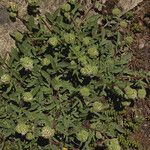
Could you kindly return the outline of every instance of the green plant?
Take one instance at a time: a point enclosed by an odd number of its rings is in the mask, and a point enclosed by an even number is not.
[[[54,13],[46,13],[44,17],[38,12],[36,15],[39,2],[34,0],[27,1],[30,8],[27,20],[23,20],[28,30],[13,32],[11,35],[16,42],[16,47],[12,49],[9,60],[0,59],[1,68],[0,73],[1,78],[0,87],[1,102],[0,105],[0,131],[3,139],[1,143],[4,147],[10,149],[11,143],[15,143],[14,147],[18,147],[25,150],[30,149],[48,149],[57,150],[63,147],[70,149],[78,148],[81,149],[93,149],[98,145],[99,139],[103,147],[112,150],[124,148],[128,149],[133,146],[124,140],[134,131],[134,124],[130,118],[124,116],[128,106],[127,102],[133,103],[136,98],[141,96],[141,91],[136,90],[146,88],[148,80],[144,80],[143,73],[137,74],[128,68],[128,63],[131,59],[132,54],[123,52],[122,49],[127,49],[134,39],[125,35],[117,29],[119,29],[120,18],[119,18],[121,11],[116,7],[110,16],[105,16],[98,14],[88,14],[82,5],[72,0],[64,4]],[[145,83],[145,86],[140,86],[136,84],[137,78]],[[97,21],[102,18],[103,24],[99,25]],[[77,24],[76,20],[80,20],[80,24]],[[111,36],[108,36],[108,32],[111,32]],[[67,12],[70,17],[66,17]],[[16,135],[16,131],[20,136]],[[145,98],[145,94],[142,97]]]
[[[132,27],[132,31],[135,33],[139,33],[143,30],[142,29],[139,23],[134,23]]]
[[[134,14],[133,11],[129,11],[125,14],[125,18],[129,20],[133,19]]]
[[[16,3],[12,2],[11,1],[8,8],[10,19],[15,20],[17,16],[18,12],[18,5]]]

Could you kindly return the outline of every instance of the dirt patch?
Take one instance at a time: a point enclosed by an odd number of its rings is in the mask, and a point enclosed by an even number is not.
[[[149,24],[150,20],[150,9],[149,11],[150,5],[150,1],[148,0],[146,0],[139,6],[134,10],[135,13],[134,18],[131,24],[131,26],[135,23],[139,25],[141,29],[141,32],[139,33],[134,33],[134,37],[135,37],[134,43],[131,48],[133,52],[134,58],[133,56],[132,65],[133,69],[138,70],[144,69],[145,70],[150,70],[150,28]]]
[[[133,58],[131,62],[131,68],[134,70],[143,70],[150,71],[150,9],[149,11],[150,6],[150,2],[149,0],[145,0],[138,6],[133,10],[134,14],[134,18],[132,22],[131,23],[131,28],[135,22],[136,23],[140,26],[141,30],[139,33],[133,33],[134,37],[134,42],[131,47],[131,49],[133,53]],[[141,113],[145,120],[138,131],[133,134],[133,138],[139,142],[140,143],[141,143],[142,148],[139,150],[150,150],[150,107],[150,93],[148,90],[147,92],[148,94],[146,99],[144,101],[138,100],[136,106],[137,104],[138,111],[139,109]]]

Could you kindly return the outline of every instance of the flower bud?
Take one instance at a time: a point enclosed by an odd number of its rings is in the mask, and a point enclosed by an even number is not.
[[[117,138],[113,138],[115,139],[111,139],[106,142],[106,147],[107,145],[108,150],[121,150],[121,147],[120,146]]]
[[[49,59],[45,57],[46,58],[43,58],[41,63],[42,63],[43,66],[47,66],[51,63],[50,59]]]
[[[62,10],[66,12],[68,12],[72,9],[71,8],[70,4],[66,3],[64,3],[61,7]]]
[[[10,2],[9,6],[10,12],[14,12],[14,13],[18,12],[18,5],[14,2]]]
[[[80,90],[80,94],[83,96],[88,97],[90,95],[90,91],[89,88],[86,87],[82,87]]]
[[[77,139],[81,142],[86,142],[89,136],[89,132],[85,131],[87,130],[82,130],[78,133],[77,134]]]
[[[34,135],[30,132],[26,134],[26,139],[29,140],[33,140],[34,139]]]
[[[25,69],[26,70],[32,70],[33,68],[33,60],[29,57],[25,57],[20,59],[21,64]]]
[[[84,37],[82,42],[83,42],[84,45],[89,45],[90,43],[90,39],[92,38],[88,37]]]
[[[133,42],[133,38],[131,36],[127,36],[125,39],[125,43],[129,45]]]
[[[54,136],[55,132],[55,130],[48,126],[46,126],[42,128],[42,134],[41,132],[42,136],[43,137],[46,139],[48,139]]]
[[[125,98],[128,99],[136,99],[137,97],[137,91],[136,90],[131,88],[132,87],[127,86],[125,89]]]
[[[33,101],[33,96],[31,92],[27,92],[23,93],[23,99],[25,102],[29,102]]]
[[[96,46],[93,46],[89,48],[88,51],[89,56],[93,58],[98,56],[99,54],[99,53]]]
[[[101,133],[97,131],[96,132],[96,138],[98,139],[102,139],[103,137]]]
[[[139,89],[137,92],[138,94],[138,98],[143,99],[145,99],[146,95],[146,91],[143,87],[143,89]]]
[[[120,16],[121,14],[121,10],[119,8],[115,8],[112,10],[112,14],[116,16]]]
[[[29,131],[29,126],[23,123],[18,123],[18,124],[15,129],[17,133],[24,135]]]
[[[9,84],[11,81],[11,76],[9,74],[5,74],[1,76],[1,82],[5,84]]]
[[[48,42],[50,45],[54,46],[54,47],[58,45],[58,41],[59,42],[57,37],[53,37],[49,39]]]
[[[127,22],[123,20],[123,21],[120,22],[120,27],[125,28],[126,28],[128,24],[127,23]]]
[[[92,110],[95,112],[100,112],[103,108],[103,104],[100,102],[94,102],[93,105]]]
[[[66,33],[65,35],[64,33],[64,38],[65,42],[69,44],[73,44],[75,41],[75,35],[71,33]]]

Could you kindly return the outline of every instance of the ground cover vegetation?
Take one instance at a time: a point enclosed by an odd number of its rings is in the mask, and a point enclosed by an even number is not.
[[[147,94],[146,90],[150,75],[146,72],[142,71],[133,71],[127,66],[133,57],[130,51],[130,45],[133,41],[132,35],[124,30],[128,27],[128,19],[125,20],[121,18],[121,10],[117,8],[112,9],[111,14],[93,13],[92,9],[98,12],[100,8],[105,8],[101,3],[93,2],[93,7],[87,11],[84,6],[74,0],[70,0],[62,5],[53,13],[48,12],[42,17],[39,11],[40,2],[36,0],[28,0],[27,16],[24,18],[19,18],[25,25],[27,30],[23,31],[15,30],[11,35],[16,42],[16,47],[13,47],[8,61],[1,57],[0,62],[0,94],[1,98],[0,109],[0,142],[3,150],[13,149],[26,150],[60,150],[79,149],[83,150],[104,149],[112,150],[131,149],[139,149],[139,144],[130,136],[139,126],[143,119],[138,113],[138,110],[134,110],[134,116],[126,116],[126,109],[134,107],[135,100],[144,100]],[[15,21],[18,16],[18,11],[19,7],[14,3],[10,3],[8,10],[12,20]]]

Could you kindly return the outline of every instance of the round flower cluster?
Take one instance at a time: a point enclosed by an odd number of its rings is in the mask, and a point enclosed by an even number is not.
[[[47,66],[51,63],[50,59],[49,59],[45,57],[46,58],[43,58],[41,62],[43,66]]]
[[[88,97],[90,95],[90,91],[89,88],[86,87],[82,87],[80,90],[80,94],[83,96]]]
[[[48,126],[46,126],[42,128],[42,134],[41,132],[42,136],[43,137],[46,139],[48,139],[54,136],[55,132],[55,130]]]
[[[137,92],[134,88],[133,90],[130,86],[127,86],[125,89],[125,98],[128,99],[136,99],[137,97]]]
[[[28,133],[27,132],[29,131],[29,126],[23,123],[18,123],[15,129],[17,133],[24,135]]]
[[[80,70],[83,75],[88,75],[86,76],[95,75],[98,73],[98,70],[97,66],[89,65],[87,65],[82,68],[80,69],[82,70]]]
[[[26,134],[26,139],[29,140],[33,140],[34,138],[34,137],[33,133],[30,132]]]
[[[121,10],[119,8],[115,8],[112,10],[112,14],[116,16],[120,16],[121,14]]]
[[[33,101],[33,96],[31,92],[27,92],[23,93],[23,99],[25,102],[29,102]]]
[[[1,82],[5,84],[9,84],[11,81],[11,76],[9,74],[5,74],[1,76]]]
[[[66,3],[64,3],[61,7],[62,10],[66,12],[68,12],[72,9],[71,8],[70,4]]]
[[[9,6],[10,11],[15,12],[19,11],[18,10],[18,6],[15,2],[11,2],[10,1]]]
[[[99,54],[99,53],[96,46],[93,46],[88,49],[88,53],[91,58],[94,58],[98,56]]]
[[[92,110],[96,112],[100,112],[103,108],[103,104],[100,102],[94,102],[93,105]]]
[[[22,66],[27,70],[32,70],[33,68],[33,60],[29,57],[23,57],[25,58],[21,58],[20,61]]]
[[[140,88],[137,92],[138,96],[138,98],[143,99],[146,97],[146,93],[147,94],[145,89],[143,87],[141,90]]]
[[[84,37],[82,43],[83,41],[83,45],[89,45],[91,38],[89,37]]]
[[[127,22],[123,20],[123,21],[120,22],[120,27],[125,28],[126,28],[128,24],[127,23]]]
[[[65,35],[64,33],[64,38],[65,42],[69,44],[73,44],[75,41],[75,35],[71,33],[66,33]]]
[[[54,47],[58,45],[58,41],[59,42],[57,37],[51,37],[50,39],[49,37],[48,43],[53,46],[54,46]]]
[[[89,132],[85,130],[81,130],[81,131],[77,133],[77,139],[82,142],[86,142],[89,136]]]
[[[115,139],[111,139],[106,142],[106,147],[107,145],[108,150],[121,150],[121,147],[120,146],[117,138],[113,138]]]
[[[96,138],[98,139],[102,139],[103,137],[101,133],[97,131],[96,132]]]
[[[127,36],[125,39],[125,43],[129,45],[133,42],[133,40],[132,36]]]

